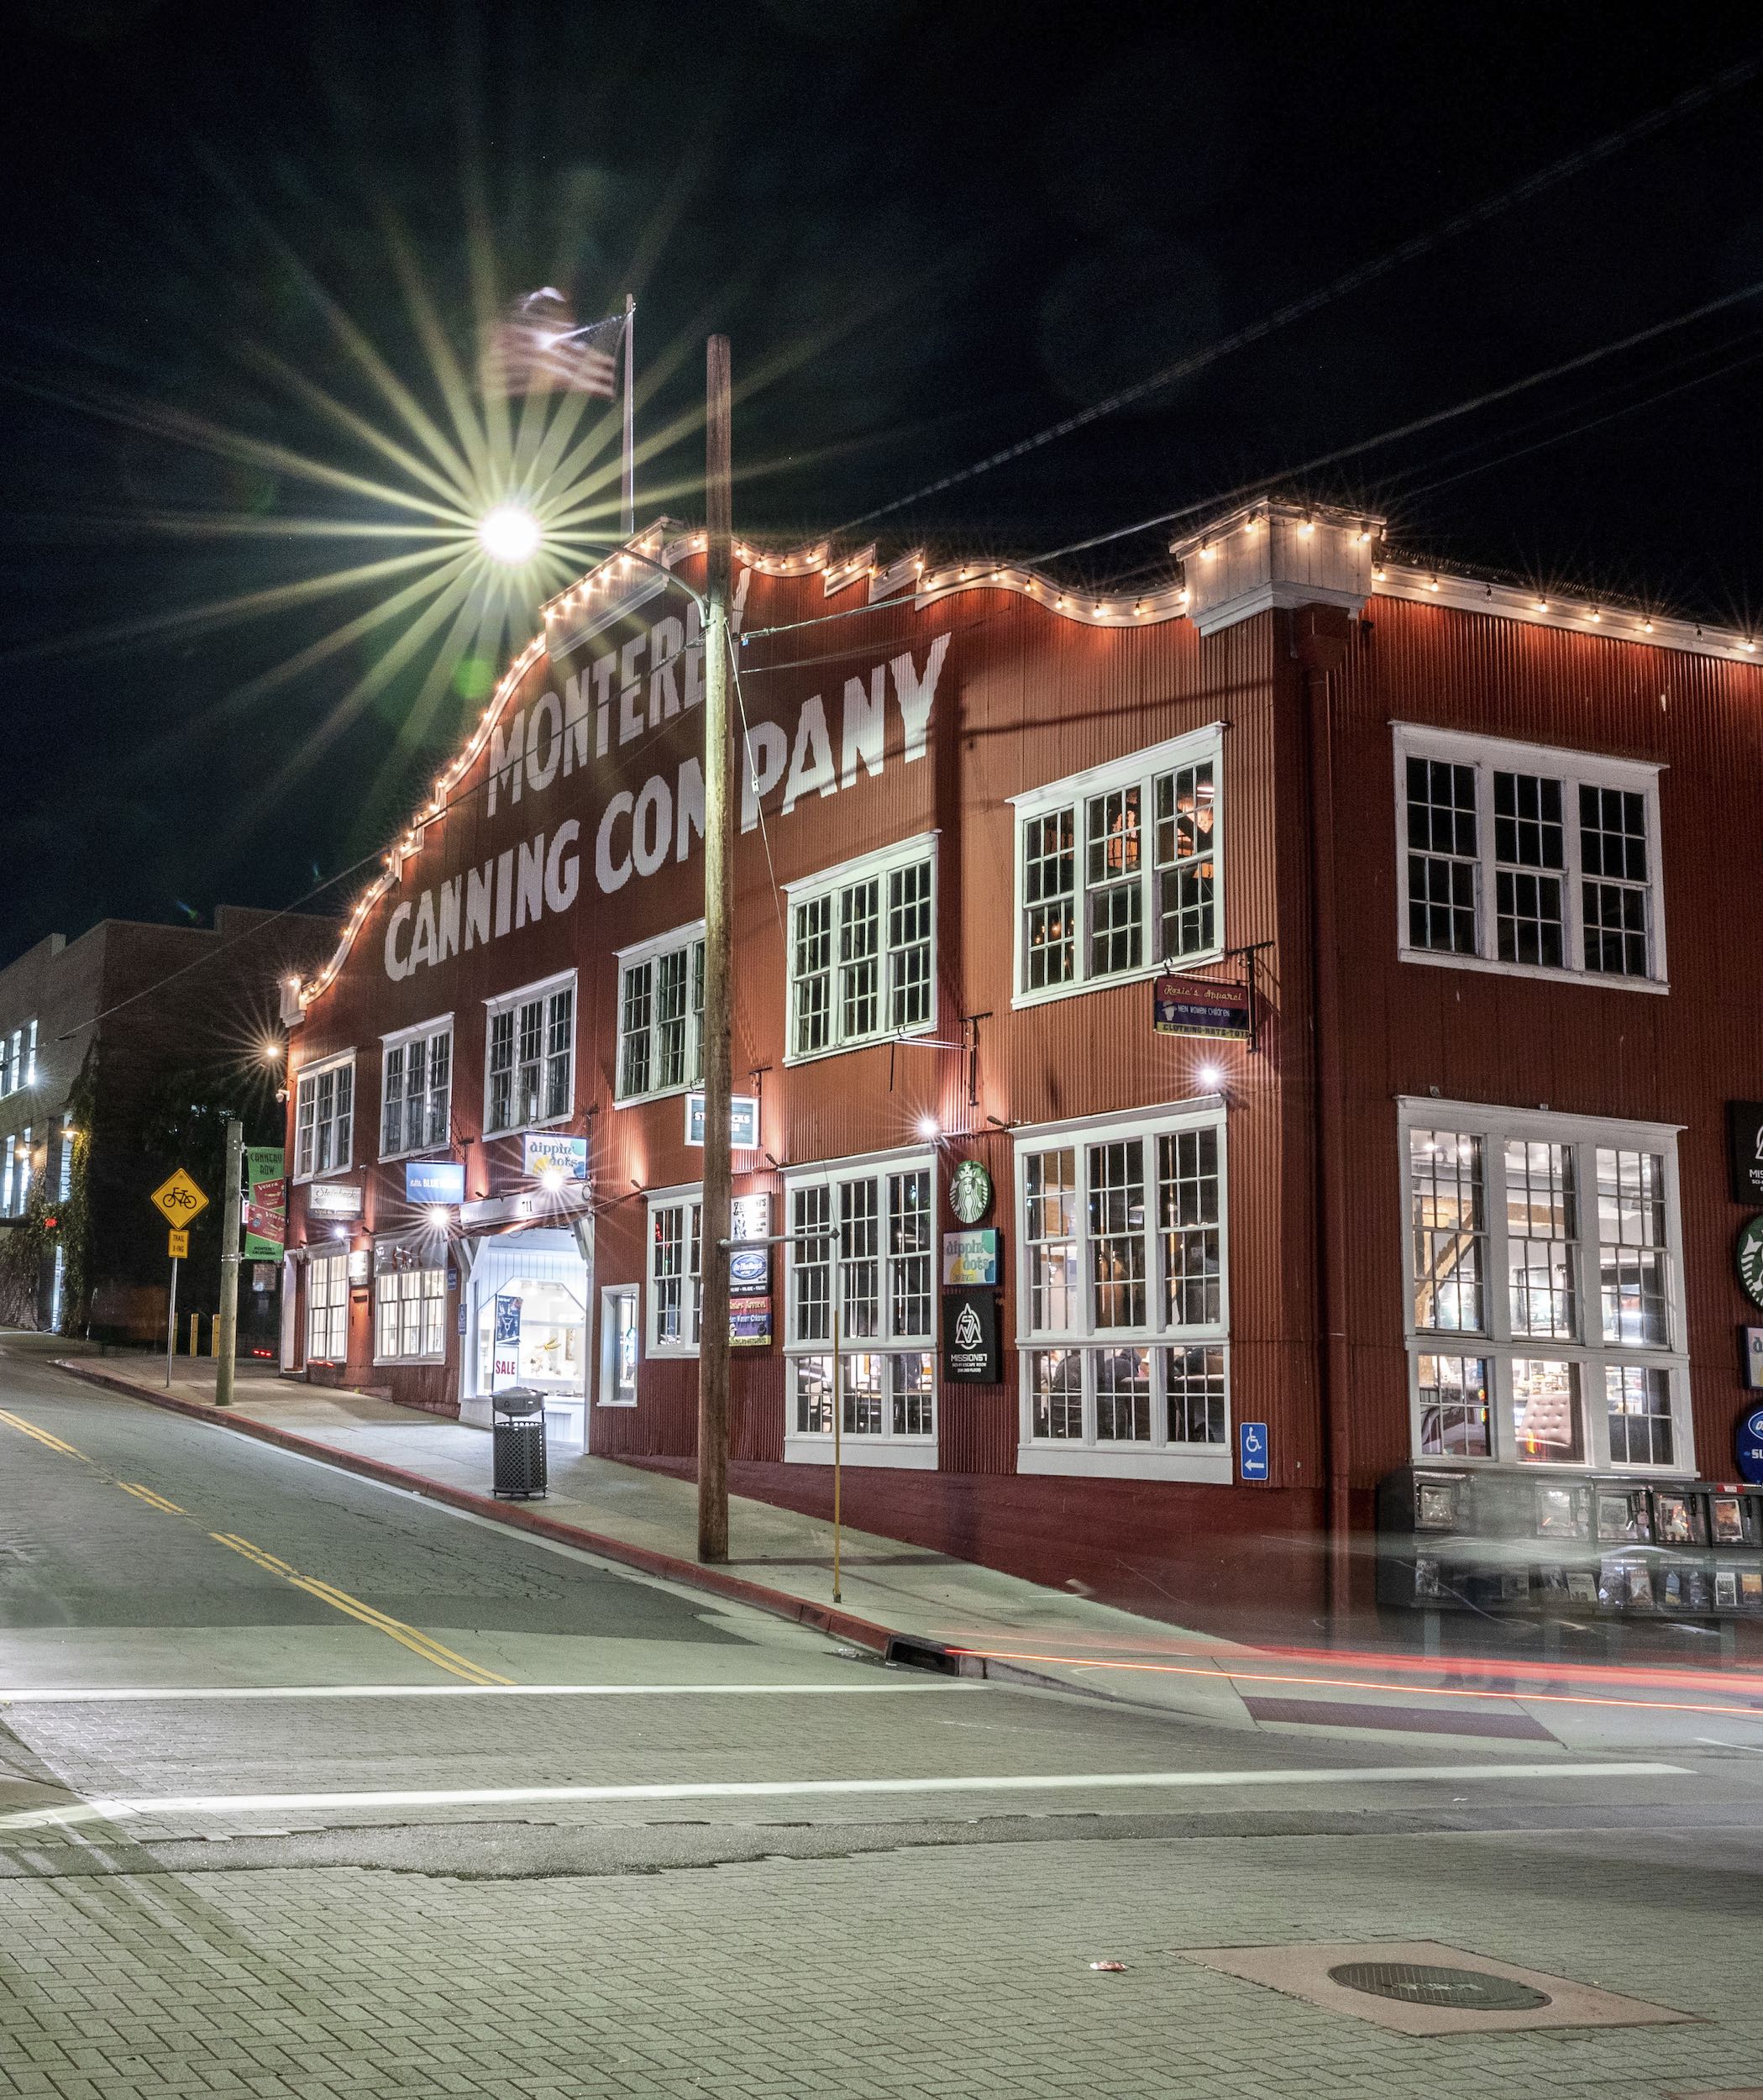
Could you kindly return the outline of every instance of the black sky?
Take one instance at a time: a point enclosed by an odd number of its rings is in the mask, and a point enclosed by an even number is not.
[[[252,621],[186,627],[182,614],[380,551],[286,534],[295,516],[383,524],[381,508],[168,437],[165,419],[198,416],[347,469],[370,455],[265,375],[265,353],[383,423],[314,295],[332,298],[421,395],[428,369],[398,290],[388,228],[401,228],[462,356],[472,343],[465,199],[478,183],[502,287],[563,283],[587,317],[639,296],[640,435],[681,434],[642,475],[671,513],[693,516],[704,333],[729,332],[737,365],[737,524],[755,533],[816,532],[905,493],[1228,333],[1703,82],[1763,43],[1755,10],[1611,6],[1057,6],[776,0],[769,5],[260,6],[26,0],[0,150],[8,223],[0,291],[0,459],[5,460],[0,659],[7,733],[0,812],[0,958],[104,916],[174,920],[226,901],[287,904],[382,839],[476,706],[482,672],[463,671],[443,705],[416,710],[414,673],[395,677],[309,764],[302,755],[394,628],[254,699],[239,690],[376,600],[363,589]],[[1023,554],[1270,475],[1763,279],[1763,82],[1755,80],[1146,404],[891,517],[891,532]],[[1760,297],[1554,386],[1309,478],[1306,492],[1385,508],[1403,545],[1743,623],[1763,612]],[[1091,557],[1102,574],[1158,560],[1167,533]],[[167,530],[197,516],[246,522],[250,537]]]

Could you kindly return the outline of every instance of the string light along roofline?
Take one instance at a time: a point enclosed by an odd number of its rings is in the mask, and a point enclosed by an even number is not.
[[[893,603],[921,612],[968,592],[1004,591],[1041,605],[1055,616],[1088,627],[1141,628],[1191,616],[1205,632],[1204,613],[1194,602],[1220,559],[1280,537],[1302,566],[1320,575],[1331,561],[1363,576],[1363,589],[1330,587],[1294,580],[1289,591],[1345,602],[1382,596],[1508,617],[1525,624],[1758,666],[1757,638],[1738,629],[1672,618],[1582,594],[1551,594],[1410,559],[1386,549],[1384,517],[1376,512],[1263,497],[1223,513],[1170,544],[1183,577],[1153,590],[1089,592],[1026,566],[979,559],[934,561],[920,548],[883,564],[873,544],[837,557],[826,540],[776,551],[737,540],[735,559],[757,573],[781,579],[821,575],[826,600],[858,587],[867,591],[863,606]],[[285,1020],[293,1026],[333,985],[375,905],[401,882],[406,863],[422,851],[428,827],[445,816],[452,791],[479,759],[525,676],[542,655],[575,646],[666,585],[661,570],[705,551],[705,532],[664,517],[634,535],[542,606],[542,628],[509,663],[475,728],[385,857],[381,871],[350,909],[337,949],[309,980],[286,984]]]

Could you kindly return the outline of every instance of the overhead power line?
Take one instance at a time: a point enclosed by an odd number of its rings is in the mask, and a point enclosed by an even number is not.
[[[1467,415],[1689,325],[1763,293],[1763,279],[1671,318],[1515,381],[1318,455],[1276,473],[1261,475],[1229,490],[1027,558],[1030,566],[1079,553],[1241,501],[1272,486]]]
[[[1362,289],[1463,234],[1475,230],[1564,180],[1606,160],[1750,81],[1763,66],[1763,55],[1752,55],[1620,129],[1470,207],[1223,339],[1176,360],[1145,379],[973,463],[853,518],[835,530],[846,533],[1010,463],[1199,372],[1238,349],[1265,339],[1351,292]]]

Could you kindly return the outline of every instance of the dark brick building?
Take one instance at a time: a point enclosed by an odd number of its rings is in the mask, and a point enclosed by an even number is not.
[[[276,981],[322,956],[336,932],[327,919],[223,906],[212,930],[105,920],[72,941],[51,934],[0,971],[0,1323],[147,1341],[164,1333],[167,1274],[165,1232],[145,1199],[176,1163],[166,1147],[179,1125],[225,1100],[258,1111],[264,1141],[277,1142],[279,1056]],[[212,1229],[194,1244],[183,1303],[188,1310],[209,1310],[218,1278],[218,1233]]]

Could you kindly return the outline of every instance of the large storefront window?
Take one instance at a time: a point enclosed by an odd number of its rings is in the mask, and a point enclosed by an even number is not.
[[[320,1067],[300,1074],[296,1085],[296,1147],[295,1179],[302,1180],[350,1168],[352,1163],[354,1055],[351,1052]]]
[[[346,1362],[348,1316],[349,1296],[346,1251],[312,1257],[307,1264],[307,1361],[341,1363]]]
[[[1678,1334],[1679,1251],[1674,1132],[1666,1128],[1561,1119],[1542,1113],[1425,1101],[1402,1104],[1402,1145],[1409,1221],[1406,1299],[1416,1457],[1562,1465],[1692,1467],[1687,1366]]]
[[[1170,963],[1194,963],[1218,953],[1221,941],[1220,738],[1212,728],[1015,798],[1017,836],[1015,990],[1019,1004],[1141,974]]]
[[[847,1455],[861,1463],[934,1464],[936,1446],[933,1165],[926,1156],[856,1167],[838,1163],[789,1181],[785,1198],[791,1237],[785,1247],[787,1316],[786,1458],[829,1460],[837,1407]]]
[[[443,1255],[438,1252],[432,1259],[425,1250],[399,1245],[380,1245],[375,1249],[375,1362],[442,1362],[445,1352],[446,1273]]]
[[[479,1315],[479,1390],[486,1394],[516,1386],[533,1386],[543,1391],[579,1396],[584,1394],[585,1305],[578,1291],[564,1283],[533,1275],[514,1274],[480,1294]]]
[[[1018,1326],[1022,1379],[1020,1469],[1229,1479],[1224,1115],[1212,1107],[1148,1112],[1117,1125],[1035,1131],[1019,1137],[1017,1149]]]

